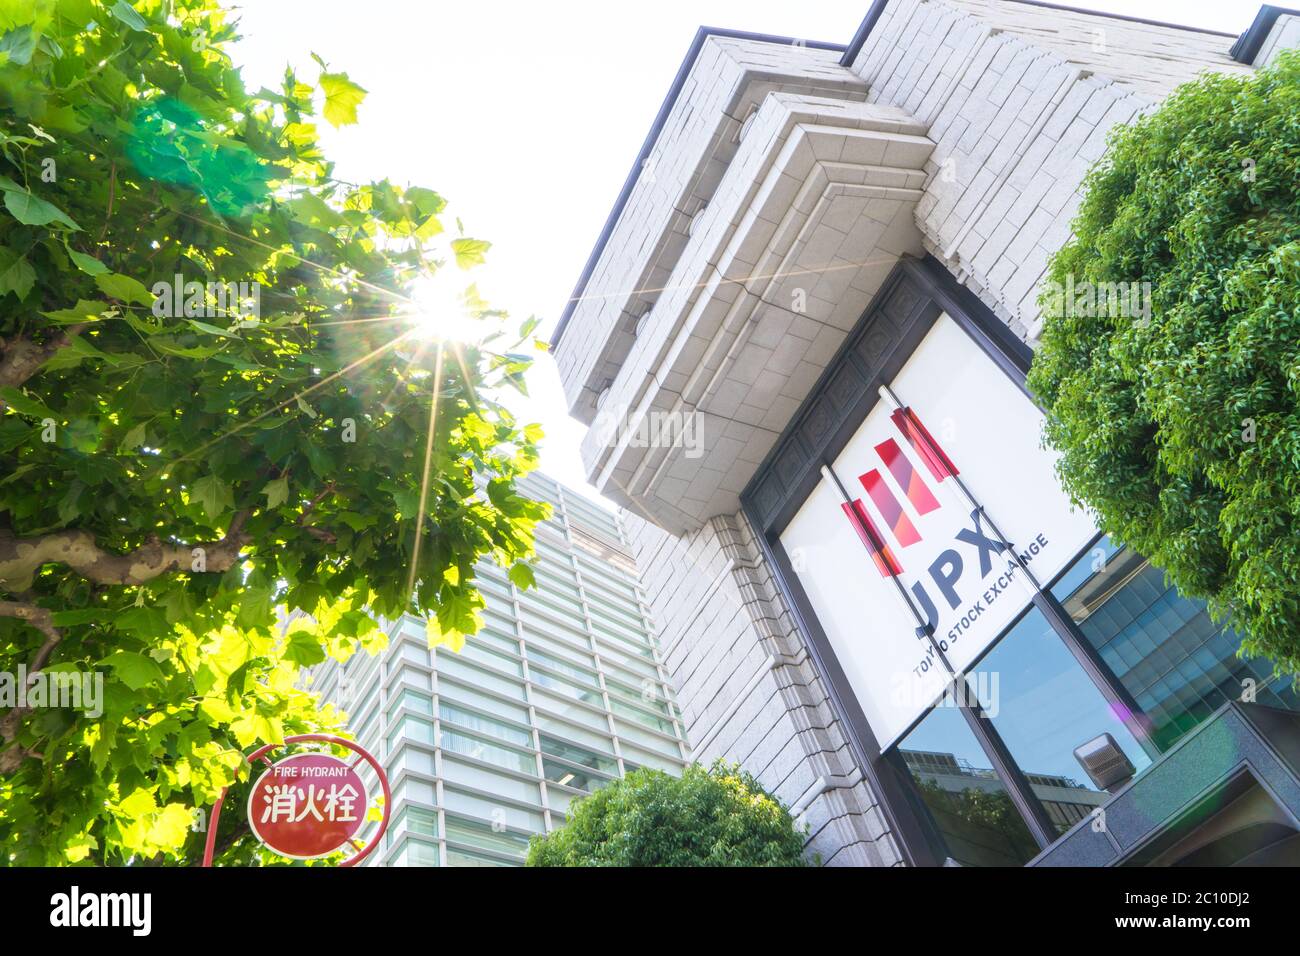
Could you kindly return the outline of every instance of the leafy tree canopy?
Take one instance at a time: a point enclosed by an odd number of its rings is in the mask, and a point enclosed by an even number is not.
[[[1103,528],[1162,567],[1179,590],[1208,601],[1213,612],[1244,632],[1246,653],[1271,656],[1284,671],[1300,670],[1300,295],[1300,56],[1291,53],[1251,77],[1211,75],[1179,89],[1158,110],[1113,134],[1107,156],[1089,176],[1071,240],[1050,262],[1042,341],[1028,381],[1047,409],[1046,441],[1064,454],[1058,468],[1067,491],[1096,510]],[[1126,297],[1101,283],[1149,283],[1149,308],[1124,307]]]
[[[444,200],[429,188],[338,181],[317,143],[316,115],[335,125],[355,121],[366,91],[319,59],[319,76],[286,75],[279,89],[248,90],[225,50],[235,26],[214,0],[0,0],[0,664],[3,671],[103,675],[102,713],[19,702],[0,682],[0,864],[196,860],[202,835],[190,831],[192,813],[246,773],[241,754],[257,744],[338,724],[294,684],[299,668],[382,641],[371,615],[432,614],[431,635],[454,644],[479,625],[474,563],[487,555],[525,579],[533,527],[547,509],[515,493],[515,480],[535,465],[538,428],[522,426],[490,396],[522,382],[527,355],[420,337],[403,290],[420,276],[481,261],[486,242],[442,233]],[[223,833],[228,860],[252,856],[249,841]],[[490,311],[469,287],[465,308],[480,318]]]
[[[566,825],[545,836],[533,837],[527,859],[528,866],[804,866],[803,841],[787,809],[741,768],[718,761],[712,767],[688,766],[681,778],[656,770],[642,768],[574,803]]]

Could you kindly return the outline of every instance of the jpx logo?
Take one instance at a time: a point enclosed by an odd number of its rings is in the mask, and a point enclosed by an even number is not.
[[[883,577],[912,580],[905,585],[918,616],[924,618],[925,626],[917,629],[918,639],[933,634],[944,652],[975,625],[1009,589],[1022,568],[1006,543],[993,531],[981,509],[952,511],[941,504],[939,487],[961,472],[911,408],[901,406],[890,415],[893,433],[872,447],[879,464],[858,476],[872,509],[860,498],[841,506]],[[1027,565],[1048,545],[1041,533],[1017,557]],[[911,574],[904,574],[904,560],[910,552],[918,558]],[[918,670],[928,670],[928,657]]]
[[[940,509],[941,505],[909,458],[904,454],[895,438],[891,437],[873,447],[876,454],[903,494],[919,515],[927,515]],[[899,548],[908,548],[922,541],[922,536],[879,469],[871,469],[858,477]],[[960,473],[910,407],[900,407],[891,414],[891,422],[939,483]],[[904,570],[860,499],[841,505],[858,534],[870,551],[882,576],[898,576]]]

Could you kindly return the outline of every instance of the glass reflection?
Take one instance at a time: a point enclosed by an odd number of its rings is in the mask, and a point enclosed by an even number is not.
[[[958,708],[939,705],[899,745],[897,754],[915,784],[916,791],[944,844],[944,852],[953,862],[967,866],[1021,866],[1035,855],[1039,850],[1003,785],[992,768]]]
[[[1074,755],[1074,749],[1106,732],[1112,736],[1139,773],[1152,762],[1113,707],[1104,698],[1039,610],[1033,608],[1003,637],[977,668],[984,685],[992,690],[991,700],[985,702],[985,711],[1059,832],[1064,832],[1106,800],[1107,794],[1095,787]]]
[[[1212,622],[1203,602],[1184,597],[1165,582],[1163,573],[1130,549],[1118,548],[1106,537],[1063,576],[1052,591],[1150,720],[1157,745],[1164,751],[1228,700],[1244,700],[1295,711],[1300,705],[1291,678],[1274,678],[1272,662],[1261,658],[1243,659],[1236,656],[1242,640],[1235,631]]]

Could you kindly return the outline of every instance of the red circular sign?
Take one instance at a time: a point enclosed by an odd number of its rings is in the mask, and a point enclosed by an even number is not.
[[[274,764],[257,780],[249,796],[248,819],[253,832],[261,842],[279,854],[296,859],[310,859],[328,855],[342,848],[355,834],[365,820],[368,803],[366,789],[358,774],[340,758],[322,753],[303,753],[288,757]]]

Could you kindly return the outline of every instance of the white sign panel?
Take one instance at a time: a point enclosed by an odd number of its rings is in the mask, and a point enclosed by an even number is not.
[[[890,385],[910,417],[879,401],[831,467],[853,503],[848,508],[836,484],[824,478],[780,536],[794,569],[881,746],[890,746],[925,709],[936,702],[947,685],[947,674],[930,641],[917,629],[917,615],[928,621],[943,653],[958,671],[965,671],[1027,605],[1032,593],[1013,556],[986,521],[978,519],[957,489],[957,474],[1041,584],[1056,576],[1096,532],[1088,513],[1073,508],[1054,477],[1055,454],[1040,448],[1041,413],[950,317],[943,315]],[[864,541],[885,547],[878,555]]]

